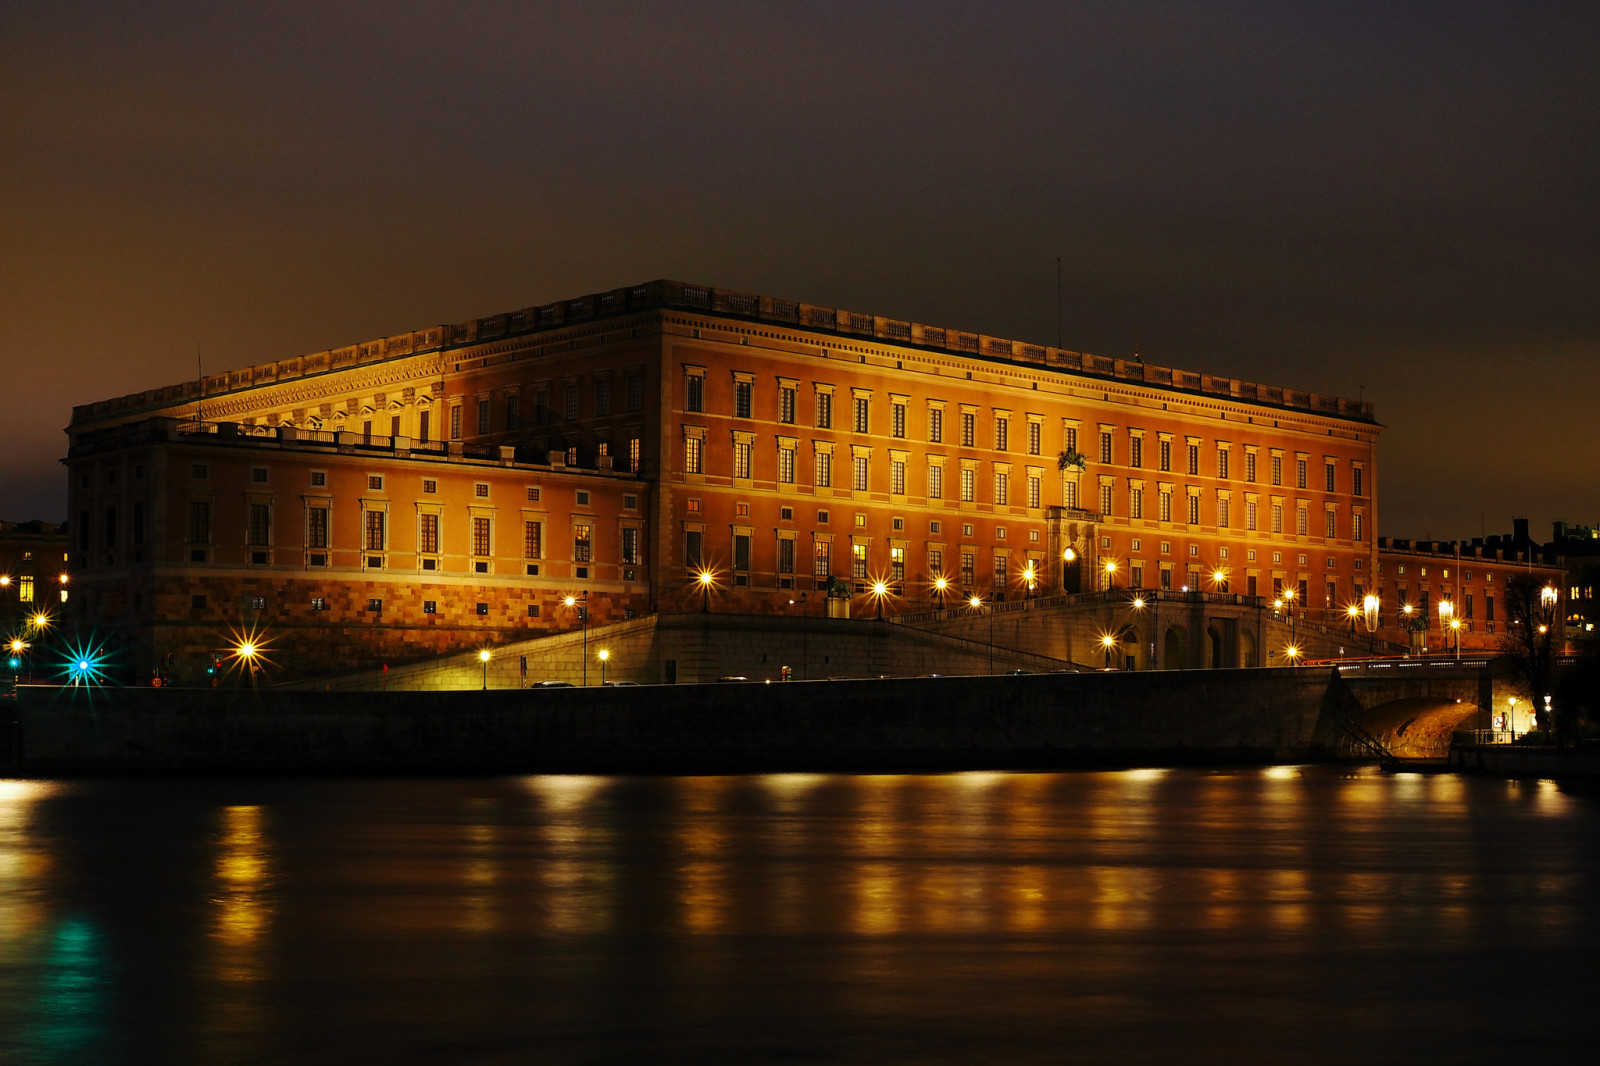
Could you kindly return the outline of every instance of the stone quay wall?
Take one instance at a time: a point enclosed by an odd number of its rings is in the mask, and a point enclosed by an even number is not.
[[[1348,711],[1349,696],[1334,672],[1308,669],[1247,670],[973,677],[494,691],[335,692],[276,690],[21,689],[17,703],[18,725],[9,756],[15,771],[37,775],[82,773],[609,772],[703,772],[1035,768],[1301,761],[1333,752],[1337,716]]]

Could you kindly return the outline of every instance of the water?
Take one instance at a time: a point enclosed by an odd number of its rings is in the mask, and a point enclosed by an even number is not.
[[[958,775],[39,782],[0,781],[0,1063],[1036,1062],[1519,1061],[1588,1057],[1590,1012],[1600,989],[1600,799],[1551,784],[1286,767],[1261,770]]]

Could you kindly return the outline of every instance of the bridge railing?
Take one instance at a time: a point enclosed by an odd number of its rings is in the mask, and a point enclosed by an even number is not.
[[[1524,731],[1485,729],[1473,729],[1471,730],[1455,730],[1452,735],[1451,746],[1479,746],[1512,745],[1528,734]]]
[[[1336,665],[1340,671],[1424,671],[1483,670],[1490,666],[1492,659],[1475,657],[1458,659],[1434,659],[1400,658],[1369,660],[1318,660],[1314,665]]]

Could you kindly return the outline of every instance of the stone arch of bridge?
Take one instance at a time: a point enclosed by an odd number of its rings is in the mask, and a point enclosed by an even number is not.
[[[1458,729],[1471,728],[1478,713],[1477,703],[1471,701],[1441,696],[1415,696],[1393,699],[1362,709],[1354,715],[1357,724],[1381,743],[1390,753],[1402,758],[1441,758],[1447,755],[1453,732]]]

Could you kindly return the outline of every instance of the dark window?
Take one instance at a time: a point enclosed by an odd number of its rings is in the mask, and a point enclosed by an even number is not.
[[[247,545],[252,546],[265,546],[269,543],[270,521],[270,505],[264,504],[250,504],[248,513],[247,534]]]
[[[189,507],[188,541],[192,543],[208,543],[210,538],[210,503],[205,501],[191,501]]]

